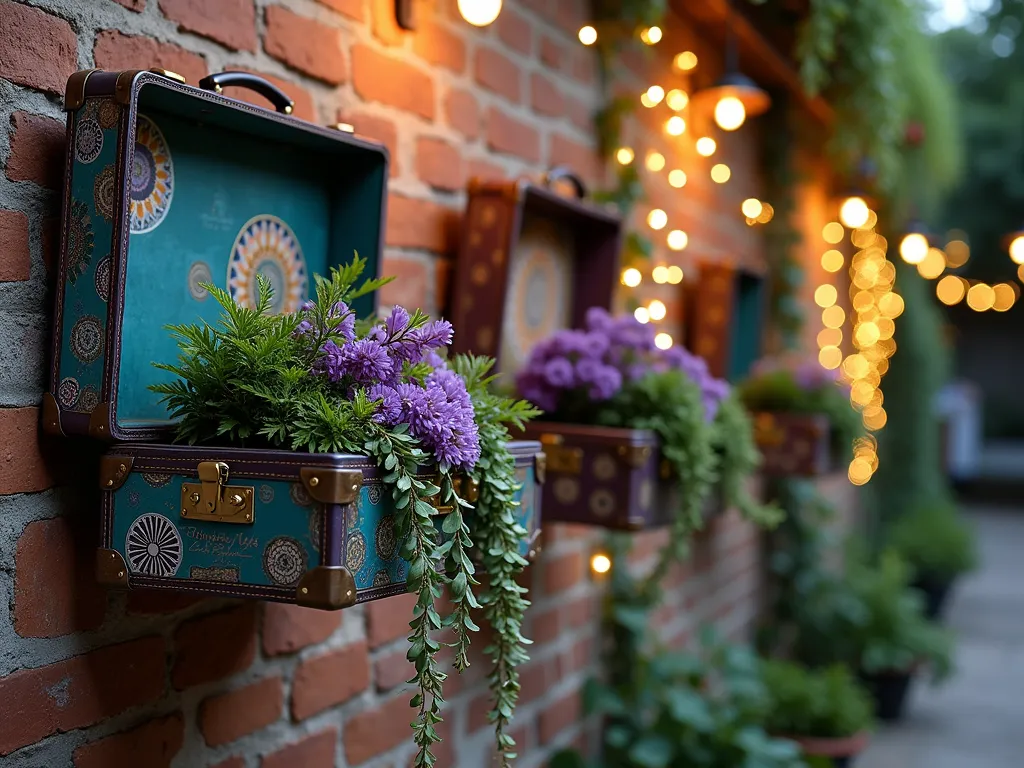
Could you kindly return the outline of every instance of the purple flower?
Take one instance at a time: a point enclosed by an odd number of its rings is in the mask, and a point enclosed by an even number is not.
[[[403,333],[408,327],[410,319],[410,313],[401,306],[395,306],[389,316],[384,322],[385,330],[389,341]]]
[[[342,319],[338,326],[335,328],[335,332],[339,335],[347,342],[352,342],[355,338],[355,315],[344,302],[338,302],[332,309],[330,315],[331,318],[341,317]]]
[[[311,322],[307,320],[302,320],[295,328],[292,335],[296,337],[300,337],[305,336],[311,333],[313,329],[313,326]]]
[[[380,342],[372,340],[365,339],[346,344],[340,348],[340,366],[342,373],[350,376],[358,383],[369,384],[389,380],[394,371],[393,362]]]
[[[313,366],[313,373],[326,374],[331,382],[339,382],[345,373],[342,360],[342,350],[332,341],[327,341],[321,349],[321,355],[316,361]]]
[[[615,321],[609,313],[604,309],[600,307],[592,307],[587,310],[585,317],[585,325],[588,330],[597,332],[606,333],[614,327]]]
[[[588,395],[595,400],[606,400],[612,397],[622,386],[622,375],[615,367],[603,364],[593,359],[580,359],[576,365],[576,374],[580,383],[588,385]]]
[[[413,334],[417,342],[427,349],[435,349],[447,346],[451,344],[454,333],[451,323],[446,320],[434,320],[415,330]]]
[[[402,401],[397,391],[391,386],[379,384],[374,384],[366,393],[371,400],[378,401],[377,412],[373,417],[374,421],[390,426],[394,426],[402,422],[403,408]]]
[[[551,386],[557,388],[571,388],[574,384],[573,365],[569,360],[563,357],[557,357],[548,361],[543,368],[544,379]]]

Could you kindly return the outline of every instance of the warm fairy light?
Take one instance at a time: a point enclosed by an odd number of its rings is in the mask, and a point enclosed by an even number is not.
[[[731,177],[731,170],[728,165],[719,163],[713,166],[711,170],[711,177],[714,182],[721,184],[726,183]]]
[[[673,265],[668,268],[668,283],[674,285],[681,283],[684,277],[683,270],[677,266]]]
[[[846,358],[843,364],[843,372],[852,380],[864,378],[869,372],[871,365],[865,356],[861,354],[852,354]]]
[[[840,251],[834,249],[826,251],[822,256],[821,261],[822,268],[829,272],[835,273],[842,269],[844,265],[844,256]]]
[[[685,249],[688,244],[688,234],[684,231],[679,229],[670,231],[667,237],[667,243],[670,249],[674,251],[680,251]]]
[[[1018,266],[1017,272],[1018,280],[1024,283],[1024,265]]]
[[[638,269],[631,267],[623,270],[621,277],[621,282],[628,287],[635,287],[641,284],[642,279],[642,275]]]
[[[864,322],[857,325],[854,331],[854,339],[858,346],[862,348],[869,347],[879,341],[880,337],[880,332],[878,326],[873,322]]]
[[[877,390],[870,382],[863,380],[855,381],[851,386],[850,399],[855,405],[866,406],[871,402]]]
[[[837,329],[842,327],[845,321],[845,312],[841,307],[834,305],[834,306],[824,309],[822,313],[822,323],[827,328]]]
[[[836,302],[838,298],[838,293],[836,288],[830,284],[822,284],[815,289],[814,298],[815,302],[819,307],[826,308],[833,306]]]
[[[899,250],[901,258],[908,264],[916,265],[922,262],[928,254],[929,245],[926,237],[919,233],[911,233],[905,236],[900,243]]]
[[[905,306],[902,297],[895,293],[889,292],[879,297],[877,301],[878,307],[882,315],[894,319],[898,317],[903,313]]]
[[[921,276],[927,279],[934,279],[940,276],[945,269],[946,265],[946,254],[940,249],[932,247],[928,249],[925,257],[917,266],[918,271]]]
[[[657,105],[664,99],[665,93],[664,88],[658,85],[651,85],[645,93],[652,105]]]
[[[1024,264],[1024,235],[1014,237],[1009,246],[1009,254],[1012,261],[1017,264],[1020,265]]]
[[[581,43],[587,46],[593,45],[597,40],[598,35],[596,29],[592,26],[588,25],[583,27],[579,30],[578,36]]]
[[[844,226],[850,229],[857,229],[863,227],[868,221],[870,210],[863,198],[857,196],[853,196],[846,199],[842,204],[840,210],[840,220]]]
[[[817,343],[820,349],[829,346],[838,346],[842,343],[843,335],[841,329],[831,329],[827,328],[820,331],[817,335]]]
[[[993,308],[995,297],[995,293],[992,287],[984,283],[978,283],[970,287],[967,292],[966,299],[968,306],[975,311],[986,311]]]
[[[895,333],[895,323],[891,318],[883,317],[879,317],[874,321],[879,330],[879,336],[881,340],[891,339]]]
[[[717,146],[715,140],[709,137],[701,137],[696,142],[695,147],[698,154],[705,157],[709,157],[715,153]]]
[[[762,201],[762,209],[760,214],[756,217],[755,217],[758,223],[765,224],[771,221],[774,216],[774,208],[767,202]]]
[[[463,18],[469,23],[475,26],[486,26],[494,22],[502,9],[502,0],[458,0],[458,9]]]
[[[951,306],[956,304],[963,300],[966,294],[966,289],[965,282],[959,277],[952,275],[948,275],[939,280],[936,286],[936,294],[939,300],[944,304]]]
[[[970,248],[967,242],[962,239],[954,239],[947,242],[945,250],[947,266],[952,269],[958,268],[966,264],[970,257]]]
[[[668,268],[662,264],[653,269],[652,276],[653,281],[658,284],[664,284],[668,282]]]
[[[741,205],[741,210],[744,216],[756,220],[761,213],[763,208],[761,201],[755,198],[747,198]]]
[[[697,66],[698,60],[696,54],[690,51],[685,51],[675,55],[673,63],[675,68],[681,71],[689,71],[693,69]]]
[[[865,457],[855,457],[850,463],[848,470],[848,478],[851,483],[858,486],[864,486],[871,478],[873,473],[870,462]]]
[[[645,307],[637,307],[634,311],[634,316],[637,321],[643,324],[647,324],[650,320],[650,315],[649,310]]]
[[[837,244],[841,242],[845,234],[843,226],[838,222],[829,222],[823,227],[822,236],[825,241],[830,244]]]
[[[687,176],[685,172],[680,169],[674,169],[668,173],[668,180],[670,185],[675,188],[682,188],[687,183]]]
[[[663,320],[668,312],[666,306],[662,301],[655,299],[650,302],[648,306],[649,315],[651,320],[658,321]]]
[[[666,350],[672,347],[673,343],[672,336],[667,333],[662,332],[657,334],[655,337],[655,344],[659,349]]]
[[[855,247],[863,249],[872,246],[877,238],[876,234],[873,230],[860,228],[851,232],[851,242]]]
[[[657,104],[652,101],[646,92],[641,94],[640,100],[643,106],[647,108],[653,108]]]
[[[643,30],[640,34],[641,40],[648,45],[655,45],[662,39],[663,33],[660,27],[656,26],[652,26]]]
[[[714,117],[715,121],[719,127],[726,131],[734,131],[741,127],[745,121],[746,117],[746,110],[742,101],[734,96],[725,96],[719,100],[714,109]]]
[[[665,129],[668,134],[674,136],[682,135],[686,129],[686,124],[684,119],[677,115],[669,118],[666,124]]]
[[[628,147],[620,147],[616,153],[616,160],[622,165],[628,165],[634,161],[635,154],[632,148]]]
[[[612,561],[606,554],[598,553],[593,555],[590,561],[590,566],[592,571],[597,574],[605,574],[609,572],[612,566]]]
[[[672,110],[677,112],[685,109],[689,102],[689,97],[687,93],[680,89],[671,89],[666,95],[666,105]]]
[[[1017,294],[1014,286],[1006,283],[1000,283],[993,286],[994,299],[992,308],[998,312],[1004,312],[1009,310],[1014,304],[1017,299]]]
[[[838,368],[842,360],[842,351],[836,346],[824,346],[819,352],[818,358],[820,365],[829,370],[834,370]]]
[[[660,153],[656,151],[650,151],[646,157],[646,165],[647,169],[653,172],[659,172],[665,167],[666,161],[664,156]]]
[[[887,421],[887,415],[883,407],[877,406],[870,406],[865,408],[862,414],[862,419],[866,428],[873,431],[877,431],[883,428]]]
[[[647,219],[648,226],[657,231],[662,229],[668,224],[668,218],[667,214],[664,210],[655,208],[649,212]]]

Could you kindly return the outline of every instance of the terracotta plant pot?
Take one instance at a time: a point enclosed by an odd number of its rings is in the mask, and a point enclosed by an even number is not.
[[[797,743],[805,756],[830,758],[835,768],[847,768],[851,765],[854,758],[866,749],[870,739],[870,733],[865,730],[851,736],[839,738],[826,738],[791,736],[783,737]]]

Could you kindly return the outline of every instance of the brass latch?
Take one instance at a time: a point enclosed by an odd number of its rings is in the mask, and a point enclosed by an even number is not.
[[[556,433],[544,433],[540,437],[546,459],[546,470],[554,473],[573,474],[578,475],[582,473],[583,457],[584,453],[583,449],[576,447],[568,447],[564,445],[564,436]]]
[[[460,498],[472,504],[477,502],[479,495],[479,482],[469,476],[458,474],[452,474],[451,479],[453,489]],[[440,493],[423,500],[433,506],[437,514],[446,514],[452,512],[455,507],[451,504],[440,504]],[[440,476],[435,476],[429,480],[436,485],[440,485],[441,481]]]
[[[190,519],[242,524],[252,524],[254,520],[254,486],[228,486],[229,470],[227,463],[207,461],[198,463],[199,483],[183,483],[181,493],[182,517]]]

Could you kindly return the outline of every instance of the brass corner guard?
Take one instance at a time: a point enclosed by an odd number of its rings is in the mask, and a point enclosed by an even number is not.
[[[300,478],[310,497],[319,503],[334,504],[352,504],[357,502],[363,479],[361,470],[349,470],[334,468],[318,468],[302,467],[300,471]]]
[[[135,458],[131,456],[121,456],[103,455],[100,460],[100,488],[106,491],[115,491],[122,486],[130,474]]]
[[[645,465],[653,453],[652,446],[632,446],[620,445],[618,448],[618,453],[625,463],[632,468],[639,468]]]
[[[325,610],[337,610],[355,605],[357,598],[357,591],[352,573],[345,566],[317,566],[305,572],[301,578],[296,590],[296,603],[301,606]]]
[[[181,516],[187,519],[239,524],[253,524],[255,515],[254,502],[255,486],[228,485],[229,467],[225,462],[205,461],[198,464],[199,483],[183,482],[181,488]]]
[[[95,573],[97,582],[104,585],[119,587],[128,587],[128,570],[125,561],[120,553],[113,549],[98,548],[96,554],[96,560]]]
[[[89,436],[109,441],[112,439],[110,432],[110,404],[107,402],[102,402],[97,405],[90,415],[88,430]]]
[[[74,111],[80,108],[85,102],[85,88],[88,77],[93,73],[100,70],[95,69],[88,69],[75,72],[69,78],[66,86],[64,102],[64,111]]]
[[[49,434],[63,436],[64,434],[60,421],[60,410],[56,400],[52,393],[44,392],[41,406],[42,418],[42,425],[45,432]]]

